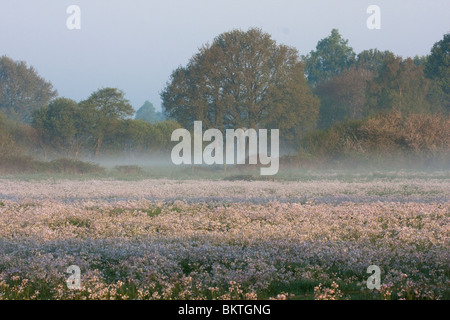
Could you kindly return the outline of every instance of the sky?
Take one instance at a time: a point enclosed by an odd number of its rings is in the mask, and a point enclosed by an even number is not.
[[[252,27],[257,27],[270,34],[277,43],[295,47],[302,56],[314,49],[318,41],[328,36],[335,27],[357,53],[369,49],[389,50],[404,57],[428,54],[434,43],[442,39],[444,34],[450,32],[450,0],[309,0],[305,1],[299,0],[166,0],[162,1],[144,0],[0,0],[0,56],[5,55],[15,60],[25,61],[36,69],[41,76],[52,83],[59,95],[79,101],[86,99],[93,92],[103,87],[114,87],[123,90],[136,111],[147,99],[159,110],[161,105],[160,94],[169,80],[172,71],[181,65],[185,65],[201,46],[214,40],[219,34],[235,29],[247,30]],[[370,16],[366,9],[371,5],[377,5],[381,11],[381,29],[368,29],[366,22]],[[68,30],[67,21],[70,15],[66,8],[76,4],[80,9],[80,29]]]

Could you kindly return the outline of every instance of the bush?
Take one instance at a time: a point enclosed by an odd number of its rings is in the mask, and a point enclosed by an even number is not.
[[[233,175],[231,176],[230,176],[223,178],[223,180],[228,181],[252,181],[256,180],[254,176],[252,175]]]
[[[450,118],[441,114],[412,114],[405,117],[400,113],[395,112],[381,113],[364,121],[349,120],[337,123],[327,130],[314,132],[305,137],[302,141],[302,149],[300,153],[310,154],[319,159],[341,161],[348,159],[367,161],[380,161],[404,159],[410,161],[420,161],[428,163],[434,162],[442,162],[447,163],[450,155]]]
[[[19,173],[26,173],[34,171],[38,171],[41,167],[39,163],[35,161],[30,157],[21,155],[0,155],[0,172],[12,174]]]
[[[12,156],[0,157],[0,172],[8,174],[27,173],[51,173],[74,174],[91,174],[98,173],[102,174],[106,170],[95,164],[76,160],[62,159],[54,160],[50,162],[38,161],[28,156],[20,155],[10,155]]]
[[[77,160],[63,159],[58,159],[50,162],[49,168],[52,173],[76,174],[86,174],[99,173],[103,173],[106,171],[98,165],[93,163],[85,162]]]
[[[0,160],[10,155],[15,154],[17,153],[17,149],[15,143],[15,142],[11,133],[11,122],[9,121],[8,120],[4,114],[0,112]]]
[[[302,142],[303,150],[304,151],[317,157],[328,159],[338,159],[344,156],[360,154],[361,155],[366,153],[361,144],[364,139],[364,133],[361,129],[364,121],[358,120],[349,120],[347,121],[337,123],[330,128],[324,131],[321,130],[311,133],[304,138]]]
[[[386,113],[370,119],[362,126],[361,130],[367,135],[366,148],[372,150],[386,154],[399,151],[413,155],[428,158],[440,157],[444,154],[448,154],[450,147],[450,118],[437,114],[432,115],[420,114],[413,114],[407,117],[402,117],[401,113]]]
[[[132,175],[135,174],[141,174],[143,173],[143,169],[140,167],[136,165],[129,165],[125,166],[117,166],[116,165],[115,170],[122,174]]]

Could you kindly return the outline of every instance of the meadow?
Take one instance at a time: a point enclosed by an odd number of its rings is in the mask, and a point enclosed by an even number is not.
[[[138,170],[133,173],[85,176],[51,175],[28,175],[0,176],[0,299],[311,299],[450,299],[449,203],[450,177],[448,171],[298,171],[281,174],[275,180],[262,180],[248,174],[185,171],[183,177],[161,176]],[[77,265],[81,270],[81,290],[67,288],[67,267]],[[381,267],[381,289],[367,289],[368,269],[371,264]]]

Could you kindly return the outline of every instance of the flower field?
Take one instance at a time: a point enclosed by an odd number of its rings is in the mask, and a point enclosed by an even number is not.
[[[445,173],[410,176],[403,174],[369,179],[358,177],[348,180],[330,175],[304,181],[261,181],[153,180],[131,181],[107,180],[0,180],[0,299],[448,299],[450,295],[450,233],[449,179]],[[381,267],[381,289],[367,289],[367,269],[371,264]],[[67,288],[67,267],[77,265],[81,270],[81,290]]]

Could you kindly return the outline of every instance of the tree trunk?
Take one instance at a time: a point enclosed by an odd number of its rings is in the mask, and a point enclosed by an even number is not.
[[[102,138],[99,137],[97,141],[95,153],[94,158],[97,158],[98,155],[102,144]]]

